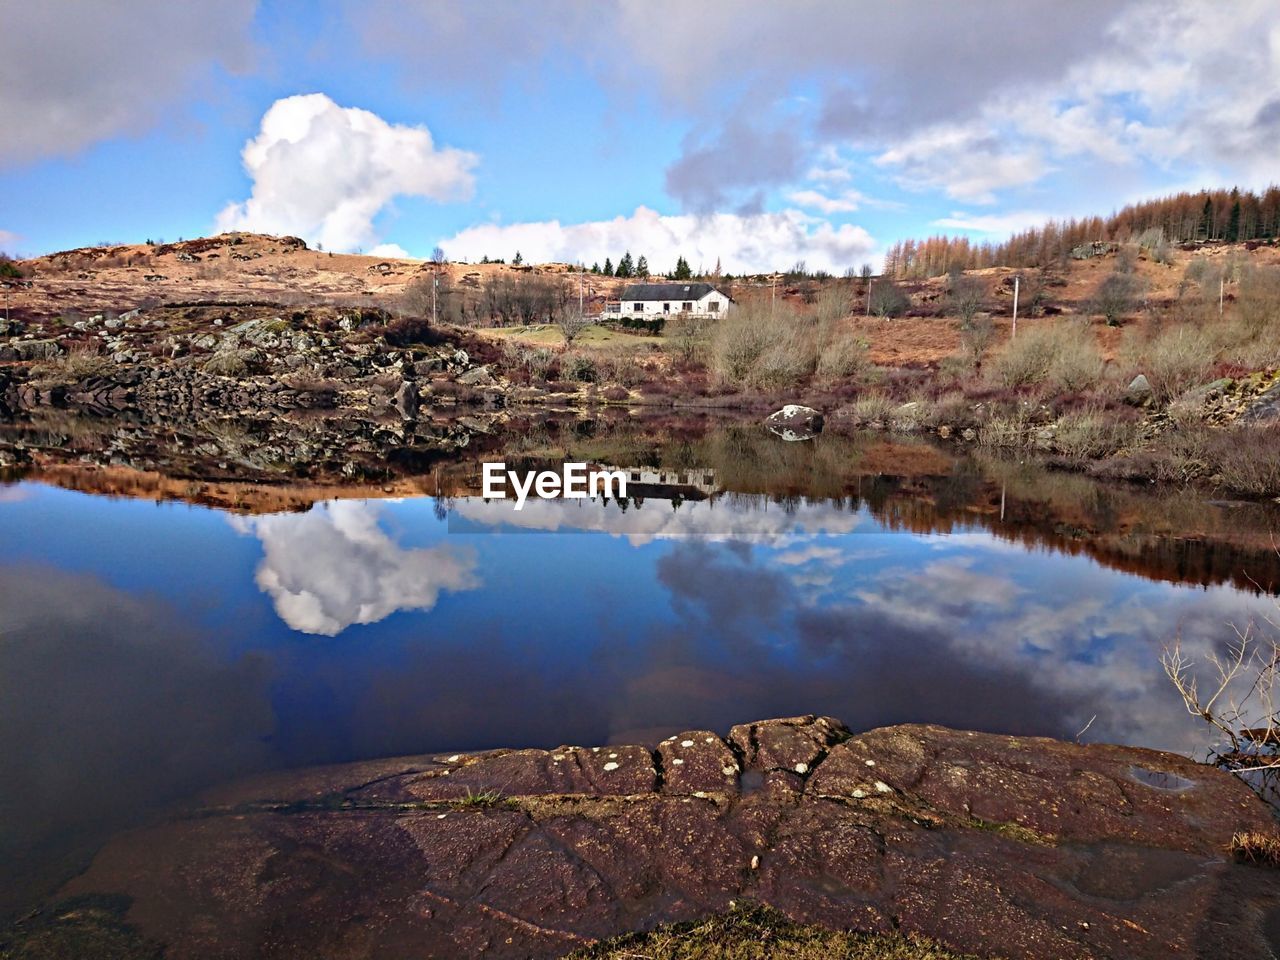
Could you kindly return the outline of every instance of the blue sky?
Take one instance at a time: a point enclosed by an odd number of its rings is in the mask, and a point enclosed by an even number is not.
[[[733,271],[807,263],[836,270],[874,260],[893,240],[943,231],[995,237],[1048,217],[1103,213],[1137,198],[1203,185],[1265,186],[1272,178],[1280,122],[1280,26],[1266,0],[1218,5],[1088,0],[1073,4],[1000,0],[979,5],[800,0],[795,3],[553,0],[537,5],[518,2],[228,0],[220,4],[133,0],[128,18],[106,5],[52,0],[7,11],[0,41],[0,170],[0,246],[26,255],[105,241],[191,237],[230,227],[297,234],[329,248],[426,255],[439,242],[455,258],[602,259],[631,248],[662,270],[677,253]]]

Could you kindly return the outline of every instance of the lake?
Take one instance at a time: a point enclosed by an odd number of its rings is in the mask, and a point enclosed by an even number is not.
[[[1228,638],[1231,626],[1274,611],[1271,587],[1280,577],[1271,537],[1280,526],[1276,505],[1213,502],[1194,492],[1103,486],[1080,476],[871,435],[786,443],[751,425],[652,435],[513,437],[442,461],[425,474],[330,490],[193,482],[111,461],[66,463],[10,477],[0,492],[0,855],[8,865],[0,908],[26,909],[81,866],[108,834],[151,818],[207,787],[259,771],[437,750],[655,741],[673,731],[806,713],[832,714],[856,730],[903,722],[1141,745],[1203,755],[1208,733],[1184,708],[1160,669],[1161,650],[1176,637],[1199,655]],[[482,460],[554,465],[564,456],[635,470],[627,501],[486,502],[476,495]]]

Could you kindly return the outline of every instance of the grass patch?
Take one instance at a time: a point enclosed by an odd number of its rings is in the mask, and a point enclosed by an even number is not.
[[[977,960],[970,955],[958,954],[926,938],[894,933],[885,935],[831,931],[820,927],[794,923],[778,911],[755,905],[737,907],[728,913],[703,920],[663,926],[647,934],[631,934],[602,942],[569,955],[568,960],[785,960]]]
[[[1280,867],[1280,836],[1258,832],[1240,832],[1233,835],[1229,845],[1229,850],[1236,859],[1251,864],[1273,867]]]
[[[514,802],[497,790],[490,790],[475,792],[469,790],[465,796],[452,802],[453,806],[463,809],[478,809],[511,808],[515,806]]]

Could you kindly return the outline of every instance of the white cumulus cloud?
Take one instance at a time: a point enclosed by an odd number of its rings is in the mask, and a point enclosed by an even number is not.
[[[471,590],[480,585],[475,573],[476,559],[472,552],[447,546],[407,549],[395,542],[379,525],[380,506],[362,501],[339,501],[318,505],[304,514],[282,514],[229,520],[238,531],[258,537],[265,553],[256,573],[256,584],[273,599],[277,614],[293,629],[310,634],[334,636],[353,624],[373,624],[400,610],[431,610],[443,591]]]
[[[466,229],[441,243],[453,258],[476,260],[484,256],[511,258],[518,249],[529,262],[601,262],[629,250],[637,258],[643,254],[654,272],[670,271],[678,256],[684,256],[694,269],[711,269],[718,260],[724,271],[734,273],[765,271],[787,267],[803,259],[809,268],[839,271],[869,259],[877,244],[864,228],[847,224],[836,226],[795,209],[751,214],[662,215],[642,205],[630,216],[576,224],[563,224],[557,220],[508,224],[483,224]]]
[[[370,111],[340,106],[322,93],[293,96],[276,101],[263,116],[258,135],[247,143],[241,157],[253,184],[249,199],[228,205],[217,217],[218,230],[244,229],[279,234],[295,234],[337,250],[365,249],[378,243],[373,219],[398,196],[416,196],[442,202],[469,199],[475,186],[472,171],[478,159],[474,153],[436,145],[427,127],[390,124]]]

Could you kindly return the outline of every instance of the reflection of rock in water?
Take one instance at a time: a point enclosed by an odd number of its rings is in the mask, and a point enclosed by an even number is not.
[[[854,734],[829,718],[800,717],[735,726],[726,739],[706,730],[688,730],[657,745],[562,748],[416,757],[281,774],[218,790],[203,815],[117,838],[64,893],[120,893],[134,897],[130,918],[145,936],[166,943],[169,958],[263,956],[310,956],[553,957],[597,938],[722,911],[739,896],[777,907],[796,919],[829,927],[920,932],[966,953],[1030,958],[1215,956],[1252,960],[1272,957],[1260,918],[1280,908],[1280,875],[1227,861],[1225,851],[1234,830],[1272,830],[1268,810],[1232,776],[1169,753],[907,726]],[[1172,804],[1167,790],[1133,780],[1134,766],[1189,784]]]

